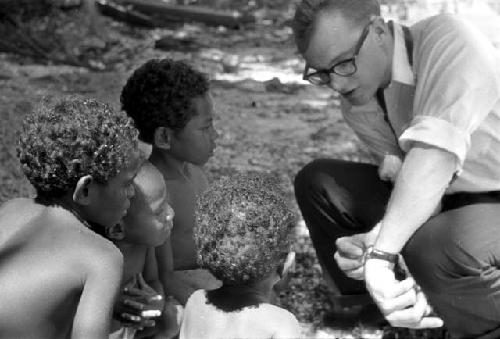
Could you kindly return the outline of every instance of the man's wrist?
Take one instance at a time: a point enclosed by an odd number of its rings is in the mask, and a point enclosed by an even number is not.
[[[366,262],[367,260],[374,259],[381,260],[391,264],[391,267],[393,267],[397,264],[398,260],[398,254],[396,253],[392,253],[384,251],[377,249],[372,246],[369,246],[366,250],[364,256],[364,261]]]

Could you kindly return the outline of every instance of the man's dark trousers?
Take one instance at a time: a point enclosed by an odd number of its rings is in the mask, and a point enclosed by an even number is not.
[[[498,196],[482,195],[481,199],[453,195],[443,198],[443,211],[420,227],[406,245],[402,253],[410,271],[454,338],[500,338],[500,205]],[[295,195],[308,229],[319,260],[343,295],[362,294],[366,293],[364,282],[351,279],[345,276],[334,261],[335,240],[341,237],[369,231],[383,216],[391,191],[391,185],[379,179],[377,166],[332,159],[319,159],[305,166],[298,174],[295,180]]]

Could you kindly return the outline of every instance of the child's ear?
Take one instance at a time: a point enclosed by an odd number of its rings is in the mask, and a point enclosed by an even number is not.
[[[293,252],[289,252],[284,263],[282,267],[281,266],[279,272],[281,278],[285,277],[288,274],[294,270],[295,266],[295,252],[291,251]]]
[[[171,148],[171,141],[173,136],[173,132],[170,128],[166,127],[157,127],[154,134],[154,146],[155,146],[161,149],[168,150]]]
[[[88,205],[90,201],[89,193],[91,182],[92,184],[93,179],[91,175],[87,175],[82,177],[77,181],[76,187],[73,193],[73,201],[82,205]]]

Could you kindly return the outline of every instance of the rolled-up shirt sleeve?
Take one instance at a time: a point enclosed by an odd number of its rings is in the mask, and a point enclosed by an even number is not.
[[[409,126],[399,138],[399,145],[406,153],[417,142],[442,149],[457,156],[457,171],[461,170],[471,143],[471,135],[490,112],[499,98],[499,80],[494,69],[500,66],[495,64],[495,57],[486,46],[489,42],[473,29],[451,17],[445,16],[443,20],[434,20],[421,32],[424,36],[416,50],[414,70],[417,81],[414,103],[414,116]]]

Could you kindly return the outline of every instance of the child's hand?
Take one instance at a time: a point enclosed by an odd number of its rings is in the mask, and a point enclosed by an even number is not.
[[[183,307],[170,295],[166,300],[162,319],[163,323],[162,325],[163,329],[155,337],[155,339],[167,339],[174,338],[179,332],[182,319]]]
[[[115,303],[114,317],[122,323],[140,330],[146,327],[155,327],[155,321],[153,318],[158,317],[162,314],[162,310],[164,306],[164,302],[163,297],[154,291],[144,280],[141,275],[137,275],[126,284],[121,293],[116,304]]]

